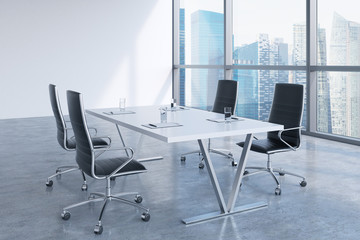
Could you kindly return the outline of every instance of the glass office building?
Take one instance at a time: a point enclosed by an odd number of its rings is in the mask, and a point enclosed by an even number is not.
[[[330,87],[330,98],[332,117],[332,133],[360,138],[360,74],[356,72],[350,72],[346,73],[340,72],[328,72],[331,89]],[[350,21],[335,12],[333,16],[332,29],[330,42],[329,65],[360,65],[360,24],[355,22]]]
[[[223,36],[224,28],[224,16],[220,13],[202,10],[199,10],[191,14],[191,62],[202,65],[216,65],[223,64],[223,59],[224,40]],[[218,80],[224,78],[218,74],[216,69],[207,69],[209,70],[196,71],[192,71],[191,76],[191,106],[202,109],[211,109],[215,97],[217,84]]]

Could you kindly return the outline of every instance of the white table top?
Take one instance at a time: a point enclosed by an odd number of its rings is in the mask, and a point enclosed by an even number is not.
[[[136,113],[132,114],[127,114],[115,115],[107,114],[103,113],[111,111],[118,112],[118,108],[95,109],[87,110],[85,111],[89,114],[141,133],[155,138],[165,142],[170,143],[195,140],[231,136],[237,136],[252,133],[257,133],[282,130],[284,126],[251,119],[241,118],[242,120],[229,123],[219,123],[206,120],[209,119],[221,119],[225,115],[216,113],[195,109],[172,111],[167,111],[167,121],[181,124],[183,126],[164,128],[157,128],[153,129],[143,126],[150,123],[160,123],[160,115],[159,106],[143,106],[141,107],[127,107],[125,111],[132,111]]]

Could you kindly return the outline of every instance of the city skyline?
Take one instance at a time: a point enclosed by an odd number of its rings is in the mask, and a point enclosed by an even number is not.
[[[360,82],[358,73],[326,72],[317,72],[317,131],[355,137],[360,137]],[[274,85],[279,82],[306,84],[306,71],[254,70],[241,70],[233,69],[233,79],[239,82],[238,100],[236,114],[240,116],[263,120],[267,119],[271,107]],[[259,32],[257,41],[239,46],[233,45],[233,65],[286,65],[291,64],[301,66],[306,66],[306,24],[297,22],[293,26],[293,41],[291,45],[280,38],[274,37],[270,39],[269,34]],[[344,65],[360,65],[360,24],[347,20],[335,12],[333,18],[330,43],[328,42],[326,29],[319,27],[317,35],[317,64],[322,66],[331,64]],[[204,10],[198,10],[191,15],[191,64],[214,65],[222,65],[224,60],[223,14]],[[190,81],[191,91],[189,97],[189,93],[185,88],[186,103],[193,107],[209,110],[213,103],[218,80],[223,79],[223,70],[215,69],[191,69],[191,78],[186,80],[185,76],[180,82],[184,85]],[[304,111],[303,124],[306,125],[306,116],[307,110],[305,105]],[[185,39],[183,39],[184,45],[180,45],[185,54]],[[185,18],[181,21],[185,24]],[[185,33],[180,36],[186,37]],[[331,59],[336,59],[336,63]]]

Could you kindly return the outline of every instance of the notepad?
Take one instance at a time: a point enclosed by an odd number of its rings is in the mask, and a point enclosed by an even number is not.
[[[164,123],[152,123],[141,125],[143,126],[154,129],[161,128],[177,127],[182,126],[181,124],[173,122],[168,122]]]
[[[219,118],[217,119],[208,119],[206,120],[219,123],[223,123],[227,121],[223,118]],[[228,121],[231,122],[243,121],[244,119],[236,117],[230,117],[232,118]]]
[[[117,110],[119,111],[114,111],[104,112],[102,113],[109,115],[116,115],[129,114],[133,114],[136,112],[130,111],[123,111]]]

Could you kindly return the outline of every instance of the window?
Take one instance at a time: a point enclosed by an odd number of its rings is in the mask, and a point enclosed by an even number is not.
[[[318,37],[323,45],[322,48],[321,54],[319,54],[317,63],[318,65],[355,66],[360,66],[360,16],[356,7],[353,7],[355,1],[351,0],[344,0],[340,2],[333,0],[318,0],[318,21],[319,25],[318,30]]]
[[[316,62],[318,66],[329,66],[333,67],[328,72],[326,67],[320,67],[317,73],[317,131],[327,133],[349,137],[360,138],[360,68],[360,17],[357,10],[353,6],[354,1],[346,0],[340,2],[332,0],[318,0],[318,18],[317,41],[317,60]]]
[[[238,65],[246,64],[251,65],[306,65],[306,56],[298,53],[305,53],[306,45],[306,2],[299,0],[295,1],[281,0],[268,1],[260,0],[233,0],[233,40],[234,51],[233,64]]]
[[[219,0],[210,0],[212,1],[204,0],[181,0],[179,12],[180,20],[179,31],[180,41],[180,55],[182,64],[211,65],[224,65],[224,18],[223,1]]]
[[[179,43],[176,47],[180,52],[175,54],[174,75],[176,79],[174,89],[180,104],[207,110],[211,109],[214,99],[218,79],[232,79],[238,81],[238,100],[236,110],[237,116],[266,120],[270,111],[275,83],[285,82],[303,84],[306,90],[303,124],[306,133],[318,136],[360,145],[360,16],[352,0],[337,1],[333,0],[316,0],[300,1],[276,0],[272,1],[260,0],[173,0],[176,5],[178,29],[173,32]]]
[[[211,109],[215,97],[216,91],[217,81],[224,78],[224,73],[223,69],[224,61],[224,8],[222,0],[199,0],[195,1],[191,0],[180,0],[179,17],[179,61],[180,65],[202,65],[195,69],[191,69],[180,68],[179,76],[180,104],[202,109]]]
[[[360,81],[360,72],[331,72],[319,71],[317,74],[318,89],[317,90],[317,131],[327,133],[349,137],[360,138]]]

